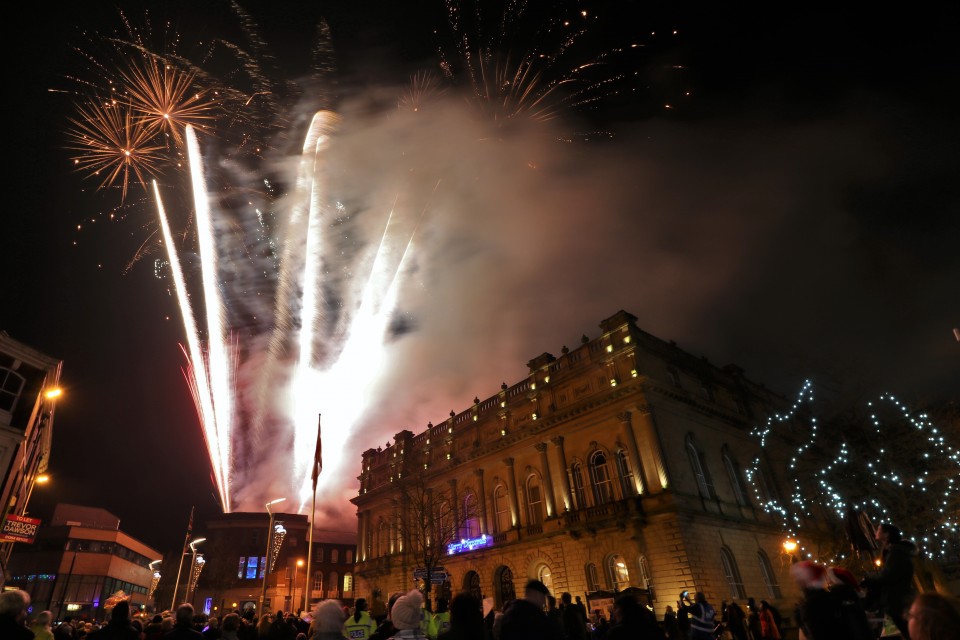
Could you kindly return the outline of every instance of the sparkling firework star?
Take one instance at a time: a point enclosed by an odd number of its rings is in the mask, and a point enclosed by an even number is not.
[[[121,73],[132,108],[154,127],[170,136],[177,147],[183,147],[183,132],[188,124],[200,130],[207,128],[216,117],[214,110],[219,104],[216,100],[208,98],[208,91],[194,89],[195,72],[182,71],[148,58],[142,67],[132,65]]]
[[[69,119],[73,127],[68,133],[70,142],[68,148],[83,154],[72,158],[77,169],[97,176],[104,175],[100,185],[101,189],[115,185],[122,177],[122,199],[126,199],[131,171],[141,184],[145,185],[148,179],[161,173],[161,168],[165,158],[163,154],[164,148],[155,142],[156,130],[154,126],[138,118],[130,108],[111,104],[92,103],[78,108],[78,116]]]

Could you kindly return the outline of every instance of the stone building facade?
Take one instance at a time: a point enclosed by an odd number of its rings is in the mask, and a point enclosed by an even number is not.
[[[353,499],[358,515],[357,595],[405,590],[424,576],[421,556],[401,534],[404,510],[403,483],[422,482],[453,505],[454,543],[440,561],[440,592],[468,590],[501,603],[520,592],[530,577],[543,580],[555,595],[566,591],[601,609],[608,606],[611,593],[632,587],[647,591],[659,617],[685,591],[703,591],[712,603],[750,598],[786,605],[799,595],[789,575],[782,523],[762,508],[763,502],[788,490],[778,470],[787,467],[789,445],[768,442],[762,449],[750,430],[790,403],[746,377],[737,366],[717,367],[637,328],[634,316],[622,311],[600,323],[601,335],[555,357],[547,352],[528,362],[529,376],[468,408],[421,433],[399,432],[390,446],[363,452],[359,494]],[[760,455],[766,472],[749,482],[744,470]]]

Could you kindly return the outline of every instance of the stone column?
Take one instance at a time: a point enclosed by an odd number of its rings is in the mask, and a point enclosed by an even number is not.
[[[655,493],[664,489],[668,488],[668,475],[665,460],[656,427],[650,409],[644,408],[639,411],[639,417],[637,433],[642,449],[646,473],[645,481],[649,491]]]
[[[635,490],[637,494],[643,494],[645,490],[644,471],[644,466],[642,462],[632,425],[631,418],[631,412],[626,411],[616,415],[621,423],[621,431],[626,444],[629,457],[629,461],[633,471]]]
[[[508,457],[502,461],[507,468],[510,494],[510,504],[512,523],[514,527],[520,527],[520,518],[518,497],[514,463],[514,458]]]
[[[366,561],[365,547],[366,531],[366,512],[360,511],[358,514],[358,549],[359,561]]]
[[[573,508],[573,504],[569,476],[567,469],[567,465],[565,457],[564,444],[564,438],[561,436],[556,436],[550,440],[555,445],[559,460],[561,472],[561,485],[565,509],[570,512]]]
[[[481,534],[486,534],[493,530],[490,524],[487,520],[487,497],[485,489],[484,476],[484,469],[478,468],[473,471],[477,478],[478,488],[478,505]]]
[[[400,538],[401,514],[399,500],[392,500],[393,517],[389,529],[390,534],[389,549],[390,554],[398,553],[401,549]]]
[[[547,510],[547,517],[553,517],[557,515],[555,493],[550,467],[547,454],[547,444],[542,442],[534,445],[536,450],[540,453],[540,458],[544,483],[544,494]]]

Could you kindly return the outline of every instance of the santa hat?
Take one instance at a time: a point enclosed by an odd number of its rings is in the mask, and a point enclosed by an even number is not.
[[[801,561],[792,565],[790,569],[791,574],[800,586],[805,589],[821,589],[825,587],[826,572],[826,568],[811,561]]]
[[[391,620],[395,628],[399,630],[406,629],[416,629],[420,627],[421,619],[421,610],[424,601],[422,595],[418,590],[414,589],[399,598],[395,603],[391,611]]]
[[[830,567],[827,571],[827,582],[831,585],[846,585],[854,588],[858,588],[858,582],[854,574],[848,570],[840,567]]]

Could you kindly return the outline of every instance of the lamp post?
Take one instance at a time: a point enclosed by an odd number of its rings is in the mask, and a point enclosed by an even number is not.
[[[270,507],[275,504],[285,501],[286,498],[279,498],[269,502],[265,505],[269,518],[266,543],[265,564],[263,568],[263,577],[257,612],[258,616],[262,616],[270,565],[270,560],[272,548],[274,515]]]
[[[293,579],[291,583],[292,592],[291,595],[291,601],[290,605],[291,609],[296,608],[300,603],[296,597],[297,583],[297,579],[298,569],[304,566],[304,559],[298,559],[295,564],[294,568],[294,572]]]
[[[188,544],[191,550],[191,558],[190,571],[187,580],[186,596],[185,600],[192,605],[193,593],[192,595],[193,585],[193,574],[196,569],[197,559],[197,551],[196,546],[206,540],[206,538],[198,538]]]
[[[185,554],[181,554],[173,595],[171,606],[171,610],[176,610],[176,598],[180,579],[182,572],[183,559]],[[194,545],[206,540],[206,538],[198,538],[188,544],[193,551],[193,557],[195,558],[196,551]],[[193,564],[191,564],[191,572],[192,574]],[[188,586],[189,588],[189,581]]]
[[[796,563],[797,560],[794,554],[798,546],[798,542],[794,539],[789,537],[783,542],[782,546],[784,551],[789,557],[791,561],[791,564]]]

